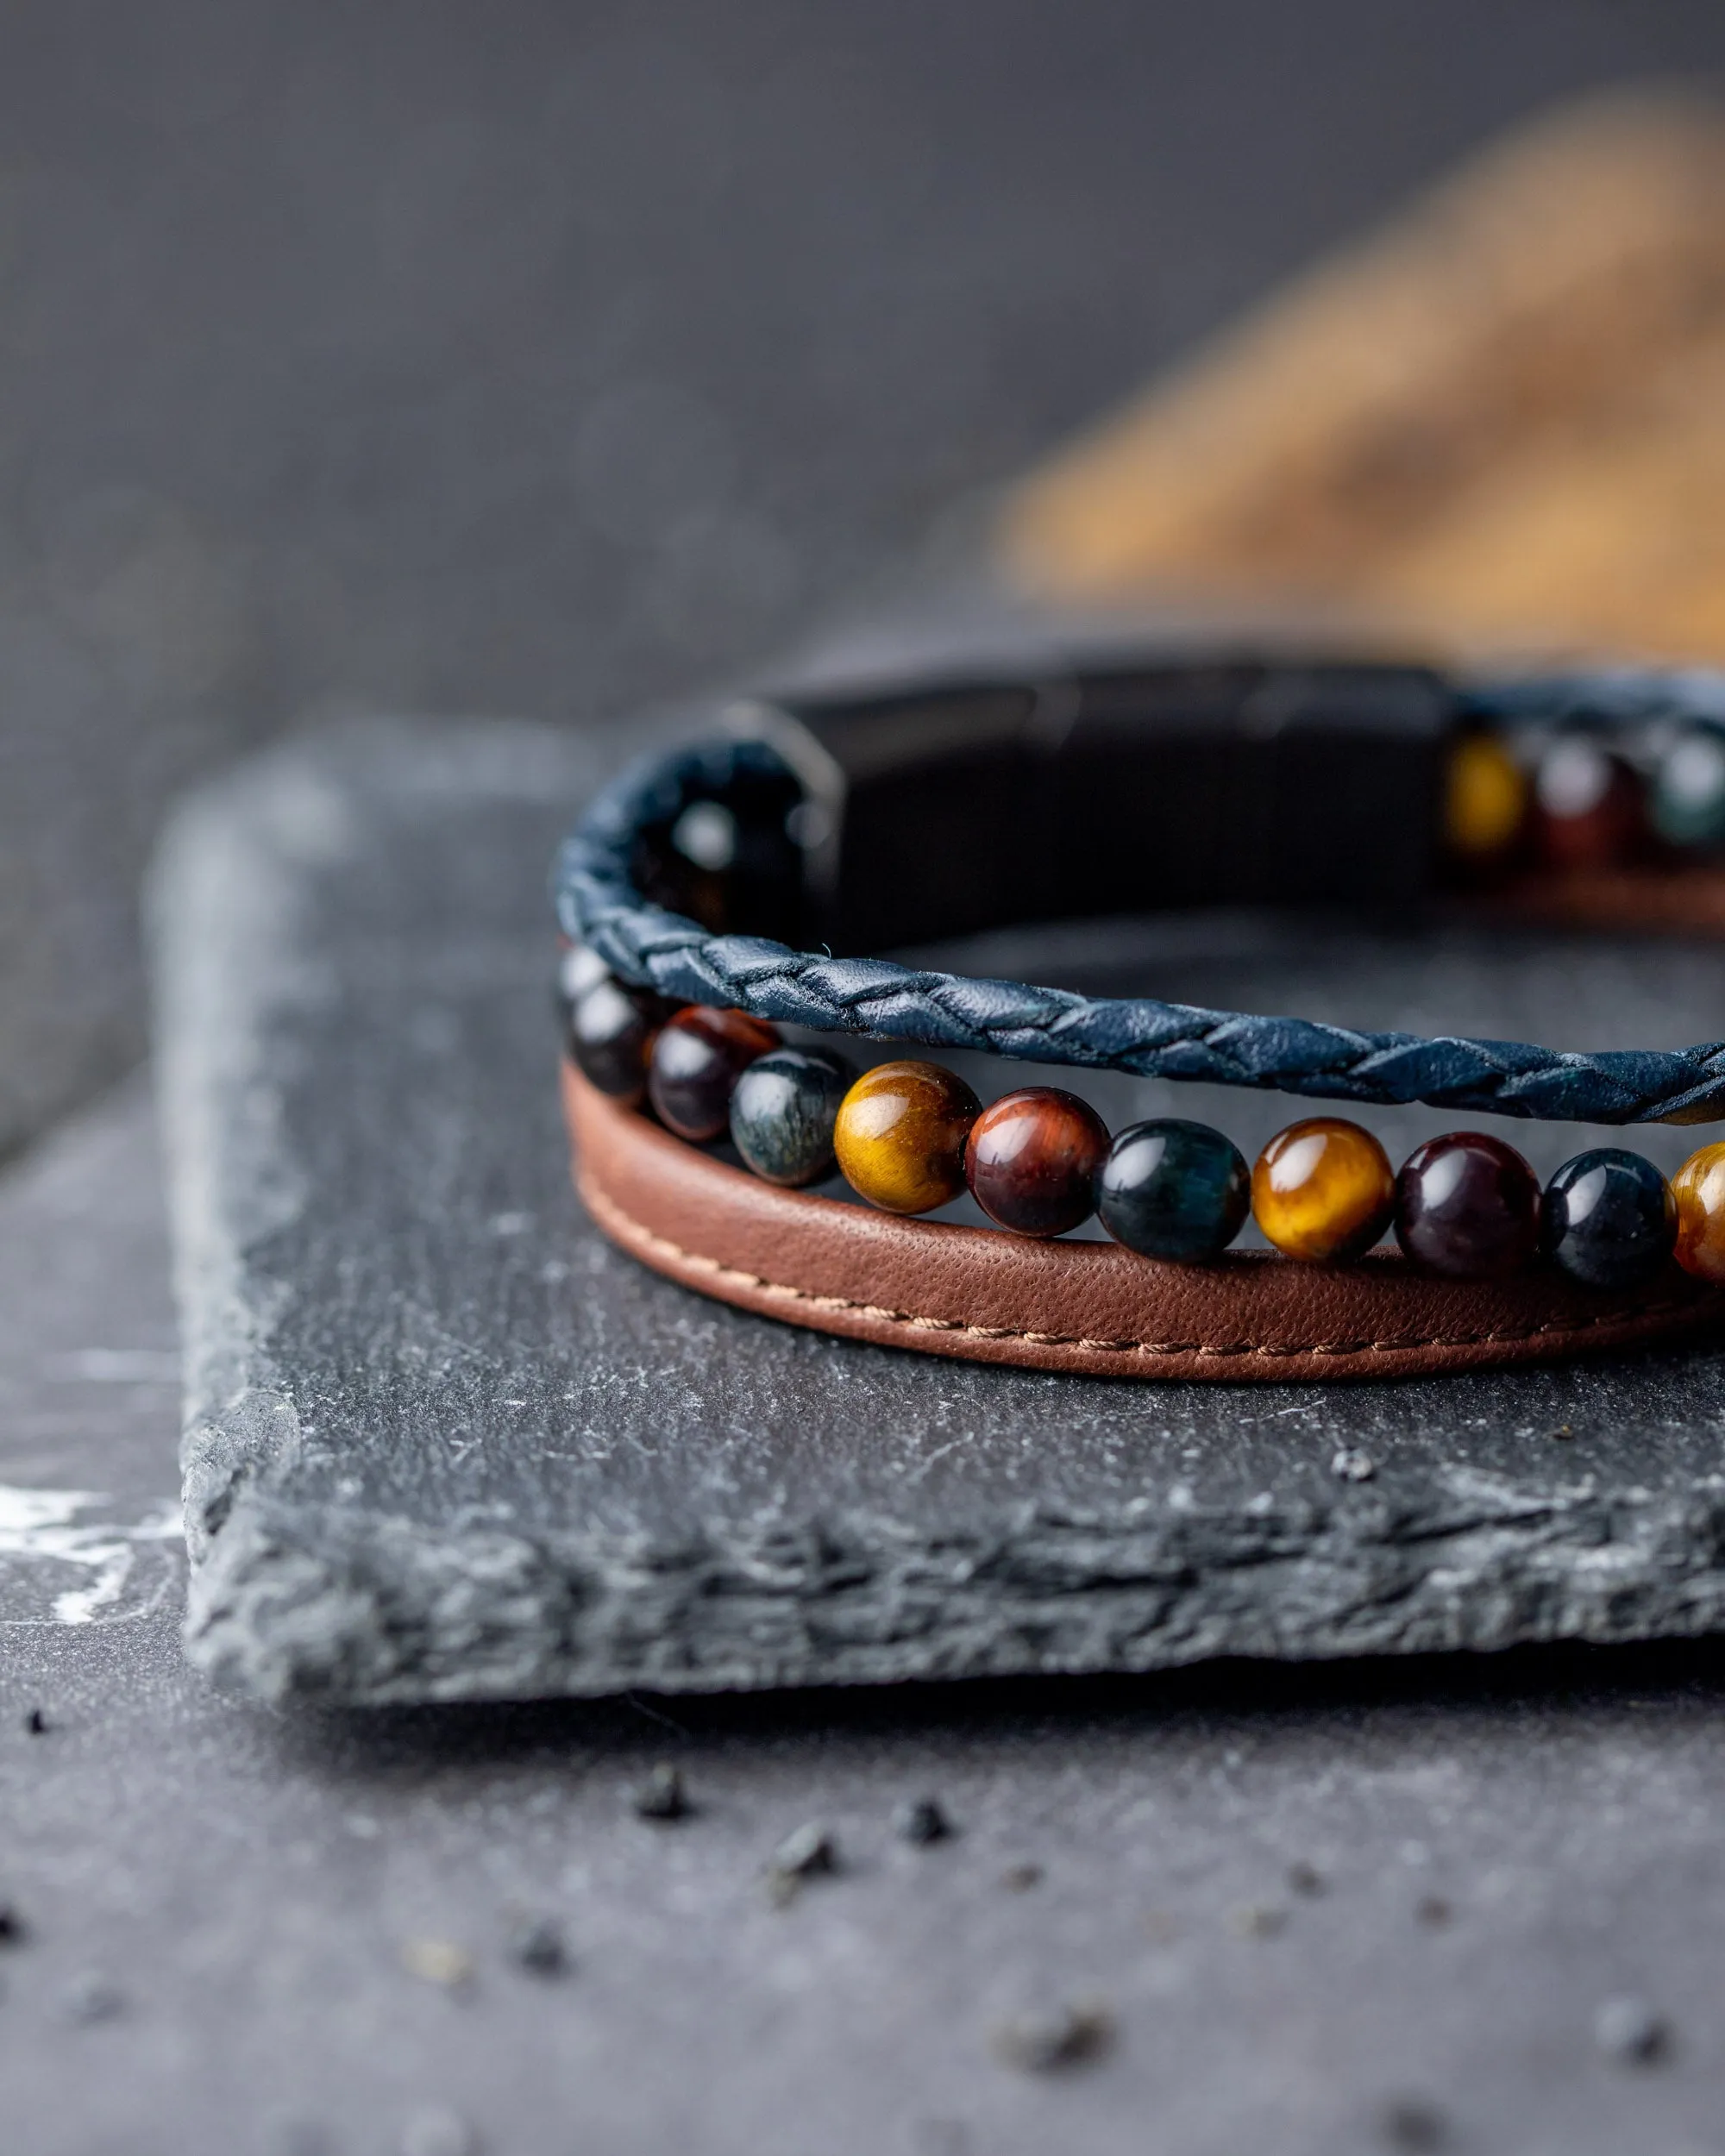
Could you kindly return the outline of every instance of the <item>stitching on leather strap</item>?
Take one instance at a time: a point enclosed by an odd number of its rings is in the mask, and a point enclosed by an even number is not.
[[[1618,1305],[1583,1319],[1471,1333],[1393,1337],[1383,1339],[1256,1344],[1245,1342],[1157,1341],[1137,1338],[1102,1338],[969,1324],[961,1319],[897,1310],[769,1280],[678,1244],[646,1226],[591,1181],[583,1169],[577,1175],[579,1194],[602,1226],[620,1241],[703,1275],[768,1296],[803,1304],[813,1311],[848,1313],[913,1331],[936,1332],[989,1341],[1015,1340],[1050,1348],[1162,1357],[1280,1358],[1307,1355],[1341,1357],[1399,1354],[1418,1350],[1507,1344],[1544,1337],[1577,1336],[1627,1320],[1691,1312],[1701,1298]]]

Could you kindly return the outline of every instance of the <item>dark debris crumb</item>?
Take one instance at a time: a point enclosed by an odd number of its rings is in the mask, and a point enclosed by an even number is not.
[[[951,1821],[937,1797],[925,1796],[901,1803],[894,1813],[894,1828],[900,1839],[915,1846],[926,1846],[950,1838],[955,1831]]]
[[[781,1906],[789,1903],[809,1879],[831,1876],[841,1868],[837,1842],[831,1833],[814,1822],[807,1822],[786,1836],[774,1853],[768,1869],[768,1884],[774,1901]]]
[[[1000,1873],[1000,1884],[1009,1891],[1019,1892],[1027,1891],[1041,1883],[1044,1876],[1043,1865],[1033,1861],[1025,1860],[1012,1863]]]
[[[1402,2096],[1390,2099],[1383,2109],[1379,2121],[1379,2137],[1388,2147],[1411,2155],[1441,2149],[1449,2140],[1448,2124],[1442,2112],[1422,2096]]]
[[[661,1823],[680,1821],[688,1817],[692,1810],[682,1774],[675,1765],[662,1762],[654,1766],[646,1779],[631,1792],[631,1805],[637,1817]]]
[[[1572,1439],[1576,1434],[1573,1428],[1570,1424],[1564,1424],[1554,1428],[1550,1434],[1554,1440],[1566,1440]]]
[[[1049,2072],[1076,2066],[1101,2056],[1110,2046],[1114,2033],[1113,2016],[1101,2002],[1087,2001],[1022,2014],[1000,2024],[993,2034],[994,2048],[1003,2062],[1029,2072]]]
[[[1657,2063],[1668,2055],[1672,2038],[1670,2024],[1649,2002],[1632,1996],[1605,2000],[1596,2011],[1594,2024],[1595,2041],[1603,2053],[1620,2065],[1647,2065]]]
[[[48,1733],[50,1726],[44,1710],[38,1707],[32,1707],[24,1718],[24,1727],[28,1734],[39,1737]]]
[[[1422,1896],[1416,1903],[1414,1912],[1416,1918],[1421,1924],[1435,1928],[1447,1925],[1452,1920],[1453,1914],[1452,1907],[1447,1899],[1439,1895],[1432,1894]]]
[[[1305,1897],[1314,1897],[1325,1892],[1327,1884],[1324,1876],[1312,1865],[1304,1861],[1297,1861],[1289,1867],[1286,1877],[1289,1890]]]
[[[570,1959],[561,1927],[553,1917],[542,1916],[522,1921],[511,1933],[508,1950],[511,1957],[524,1971],[545,1978],[559,1977],[569,1970]]]
[[[16,1906],[9,1902],[0,1902],[0,1947],[21,1945],[28,1936],[28,1924]]]

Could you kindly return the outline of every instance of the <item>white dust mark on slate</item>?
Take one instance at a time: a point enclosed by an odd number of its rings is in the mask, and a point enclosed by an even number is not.
[[[137,1614],[137,1608],[119,1609],[134,1575],[141,1546],[179,1542],[182,1532],[178,1505],[166,1501],[131,1525],[107,1520],[80,1520],[78,1516],[110,1502],[101,1493],[30,1489],[0,1484],[0,1584],[8,1584],[7,1573],[15,1572],[30,1605],[40,1612],[34,1575],[36,1568],[68,1568],[85,1576],[82,1583],[50,1593],[47,1614],[0,1615],[0,1625],[82,1625]]]

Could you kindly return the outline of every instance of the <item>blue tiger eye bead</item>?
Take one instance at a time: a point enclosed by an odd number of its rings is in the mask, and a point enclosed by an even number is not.
[[[1670,1185],[1650,1161],[1628,1150],[1603,1147],[1576,1156],[1558,1169],[1547,1186],[1544,1201],[1542,1238],[1546,1252],[1559,1266],[1585,1284],[1603,1289],[1623,1289],[1643,1284],[1663,1269],[1672,1250],[1677,1232],[1677,1207]]]
[[[854,1067],[842,1056],[828,1050],[779,1048],[751,1062],[738,1078],[730,1100],[731,1139],[750,1168],[766,1181],[794,1188],[821,1181],[836,1168],[832,1135],[839,1106],[857,1075]]]
[[[1176,1263],[1197,1263],[1217,1257],[1238,1235],[1250,1206],[1251,1182],[1245,1161],[1226,1136],[1210,1126],[1180,1119],[1163,1119],[1131,1125],[1115,1138],[1098,1174],[1096,1209],[1102,1224],[1117,1241],[1145,1257]]]
[[[1655,830],[1669,843],[1682,848],[1715,848],[1725,841],[1725,736],[1715,727],[1697,727],[1685,731],[1668,748],[1656,768],[1649,793],[1649,814]]]

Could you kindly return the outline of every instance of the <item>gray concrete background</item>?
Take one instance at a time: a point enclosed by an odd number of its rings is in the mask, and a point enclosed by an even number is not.
[[[1725,21],[1710,0],[1302,0],[1038,4],[1036,0],[593,2],[63,0],[0,10],[0,1150],[13,1148],[140,1053],[142,1006],[133,912],[138,871],[166,798],[188,777],[284,726],[352,706],[592,718],[756,660],[891,565],[957,499],[1001,478],[1327,243],[1349,235],[1480,139],[1539,103],[1605,82],[1719,66]]]
[[[1699,0],[1076,6],[662,7],[58,3],[0,16],[0,1133],[14,1150],[127,1067],[142,1044],[135,878],[165,799],[187,778],[284,726],[361,705],[599,716],[759,656],[888,569],[942,515],[1494,128],[1559,93],[1725,60],[1725,18]],[[436,2156],[649,2150],[982,2156],[1013,2151],[1455,2148],[1711,2156],[1722,2147],[1718,1670],[1712,1648],[1633,1653],[854,1697],[306,1718],[224,1703],[179,1661],[172,1327],[147,1100],[135,1084],[50,1135],[0,1186],[0,1884],[28,1928],[0,1952],[4,2145],[34,2156]],[[992,2041],[1013,2015],[1099,1994],[1118,2032],[1104,2057],[1045,2078],[998,2063]],[[833,1825],[848,1868],[775,1909],[760,1876],[781,1834],[808,1819]],[[1623,1994],[1672,2017],[1668,2057],[1638,2067],[1599,2049],[1594,2016]],[[663,1831],[630,1815],[624,1785],[658,1756],[682,1761],[702,1812]],[[558,1982],[522,1974],[505,1946],[519,1909],[559,1919],[575,1965]],[[945,1796],[964,1833],[919,1854],[892,1839],[892,1805],[926,1787]]]

